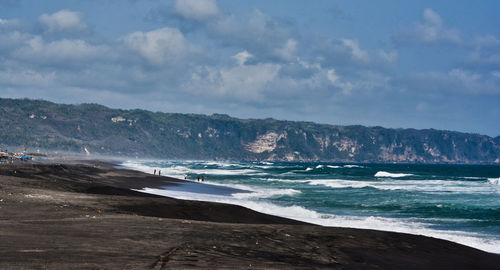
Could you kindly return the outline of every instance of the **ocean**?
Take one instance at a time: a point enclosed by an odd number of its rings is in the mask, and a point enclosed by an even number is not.
[[[500,254],[500,166],[464,165],[352,164],[322,163],[255,162],[183,161],[165,160],[130,160],[123,163],[124,167],[151,173],[156,169],[161,171],[163,175],[196,181],[197,176],[205,176],[205,184],[229,187],[246,191],[226,194],[207,193],[196,190],[170,188],[158,189],[146,189],[141,191],[183,199],[210,201],[237,204],[261,212],[327,226],[383,230],[429,236],[452,241],[490,252]]]

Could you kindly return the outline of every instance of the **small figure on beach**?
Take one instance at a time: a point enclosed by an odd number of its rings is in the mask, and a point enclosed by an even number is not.
[[[201,178],[202,183],[203,182],[205,181],[205,177],[203,175]]]
[[[156,175],[156,169],[154,169],[154,175]]]
[[[187,180],[187,174],[184,175],[184,180]]]
[[[197,182],[201,181],[200,180],[200,176],[197,176]]]
[[[158,173],[159,177],[161,174],[161,170],[159,170]]]

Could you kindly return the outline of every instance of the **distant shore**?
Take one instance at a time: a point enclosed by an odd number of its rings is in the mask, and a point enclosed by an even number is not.
[[[447,269],[494,269],[500,265],[500,255],[492,254],[451,242],[422,236],[367,230],[324,227],[260,213],[238,206],[217,203],[181,200],[142,193],[130,189],[155,188],[169,186],[173,188],[189,187],[184,180],[151,175],[135,171],[115,168],[113,162],[61,160],[41,163],[0,164],[0,269],[168,269],[190,268],[263,269]],[[223,190],[211,189],[207,192],[228,192]]]

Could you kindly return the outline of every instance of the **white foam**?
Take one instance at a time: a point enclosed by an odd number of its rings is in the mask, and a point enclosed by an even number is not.
[[[448,231],[431,229],[429,223],[412,221],[403,219],[389,218],[369,216],[347,216],[324,214],[295,205],[293,206],[279,206],[271,203],[251,200],[249,197],[243,198],[215,195],[173,191],[157,189],[146,188],[138,191],[147,193],[189,200],[208,201],[240,205],[259,212],[326,226],[382,230],[428,236],[448,240],[487,251],[487,252],[500,253],[500,240],[488,238],[488,236],[468,232],[456,231]]]
[[[342,167],[347,168],[364,168],[364,166],[356,165],[345,165]]]
[[[312,180],[296,180],[288,179],[272,178],[265,178],[260,180],[271,181],[277,182],[292,183],[307,183],[311,181]]]
[[[490,194],[495,191],[500,192],[500,188],[496,189],[492,189],[490,185],[485,185],[484,182],[459,181],[439,180],[399,180],[377,181],[359,181],[339,179],[323,179],[319,180],[304,180],[311,185],[321,185],[332,188],[362,188],[369,187],[381,190],[399,190],[414,191],[430,193],[450,193],[473,194]]]
[[[383,171],[379,171],[373,176],[378,177],[384,177],[397,178],[411,176],[414,174],[397,173],[391,173]]]
[[[256,197],[248,196],[240,196],[241,192],[238,196],[224,196],[208,194],[186,192],[182,192],[150,188],[147,188],[137,191],[180,199],[226,203],[244,206],[253,210],[268,214],[276,215],[293,219],[299,219],[302,217],[309,219],[318,219],[322,216],[316,212],[300,206],[280,206],[271,203],[252,200]],[[292,190],[291,193],[295,193]]]
[[[488,182],[493,185],[500,185],[500,177],[498,178],[488,178]]]
[[[301,191],[293,189],[288,188],[286,189],[264,188],[257,187],[240,184],[211,182],[207,181],[208,184],[233,188],[247,191],[251,191],[248,193],[236,193],[231,196],[238,198],[268,198],[278,196],[293,196],[301,193]]]
[[[327,165],[328,168],[332,168],[336,169],[343,168],[341,166],[333,165]]]
[[[376,188],[374,186],[368,182],[358,181],[354,181],[335,179],[331,179],[333,180],[310,180],[308,181],[310,185],[321,185],[333,188],[357,188],[372,187]]]
[[[309,167],[304,170],[306,171],[312,171],[314,169],[310,167]]]
[[[161,170],[163,175],[174,177],[181,178],[186,174],[209,175],[265,175],[265,173],[259,171],[254,169],[212,169],[208,168],[200,169],[188,168],[190,167],[179,165],[175,165],[178,163],[170,163],[164,162],[171,166],[165,167],[165,163],[160,166],[151,166],[145,165],[140,162],[130,161],[126,161],[121,164],[121,166],[132,169],[151,174],[155,170]],[[206,164],[211,165],[216,165],[222,167],[235,167],[234,164],[227,164],[216,162],[206,162]]]
[[[324,165],[318,165],[314,168],[319,169],[324,167]]]
[[[278,196],[282,196],[286,195],[289,196],[293,196],[301,193],[301,191],[293,189],[268,189],[264,190],[254,190],[250,193],[237,193],[233,194],[233,197],[238,198],[266,198]]]

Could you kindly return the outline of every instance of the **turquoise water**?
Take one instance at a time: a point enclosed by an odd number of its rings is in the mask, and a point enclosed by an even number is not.
[[[310,163],[254,162],[169,161],[162,160],[135,160],[124,162],[124,166],[152,173],[154,168],[163,170],[161,174],[191,180],[203,175],[207,184],[221,185],[251,191],[250,193],[238,193],[230,195],[217,195],[175,191],[166,189],[162,190],[144,190],[147,192],[180,198],[224,202],[242,205],[261,212],[302,220],[327,226],[349,227],[375,229],[425,235],[457,242],[491,252],[500,253],[500,166],[438,165],[358,164]]]

